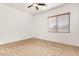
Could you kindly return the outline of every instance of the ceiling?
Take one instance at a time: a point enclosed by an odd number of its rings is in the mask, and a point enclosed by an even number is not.
[[[5,5],[15,8],[21,10],[30,14],[35,15],[41,12],[43,12],[47,10],[51,9],[63,4],[64,3],[46,3],[46,6],[38,6],[39,8],[39,10],[36,10],[34,6],[30,8],[28,8],[26,7],[32,4],[33,3],[5,3]]]

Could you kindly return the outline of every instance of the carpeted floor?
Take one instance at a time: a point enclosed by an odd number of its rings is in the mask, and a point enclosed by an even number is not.
[[[52,42],[47,41],[34,38],[30,38],[32,39],[24,40],[16,42],[3,45],[0,46],[0,55],[3,56],[78,56],[79,54],[79,48],[77,47],[67,45],[58,43]]]

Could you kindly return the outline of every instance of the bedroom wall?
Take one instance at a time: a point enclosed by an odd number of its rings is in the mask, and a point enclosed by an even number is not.
[[[32,27],[34,27],[32,23],[33,23],[33,19],[32,21],[33,17],[32,19],[33,16],[20,10],[6,6],[7,5],[0,4],[0,44],[10,43],[11,42],[18,41],[24,39],[31,38],[33,36],[33,32],[34,32]]]
[[[55,8],[42,13],[39,13],[39,14],[35,16],[35,20],[36,24],[35,26],[37,31],[36,30],[35,37],[46,40],[51,41],[60,42],[61,43],[68,44],[72,45],[79,46],[79,4],[66,4]],[[48,30],[48,16],[59,15],[57,14],[67,13],[65,12],[70,12],[70,33],[49,33]]]

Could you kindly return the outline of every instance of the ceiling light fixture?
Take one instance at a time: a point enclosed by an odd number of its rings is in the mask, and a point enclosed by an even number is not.
[[[34,3],[33,6],[38,6],[38,5]]]

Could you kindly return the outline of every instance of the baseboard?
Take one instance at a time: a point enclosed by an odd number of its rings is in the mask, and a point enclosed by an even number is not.
[[[27,38],[23,38],[12,41],[5,42],[1,42],[0,45],[4,45],[12,43],[18,42],[30,39],[34,38],[33,37],[29,37]]]
[[[51,40],[47,40],[43,38],[37,37],[34,38],[37,39],[48,41],[53,43],[53,42],[58,44],[62,44],[75,47],[79,47],[79,46],[72,44],[65,43],[56,41]]]
[[[62,44],[75,47],[79,47],[79,46],[74,45],[65,43],[55,41],[49,40],[43,39],[45,38],[35,37],[31,37],[29,38],[23,39],[16,41],[5,43],[0,45],[3,45],[15,43],[25,41],[31,39],[39,39],[37,40],[41,39],[40,40],[48,41],[53,43]]]

